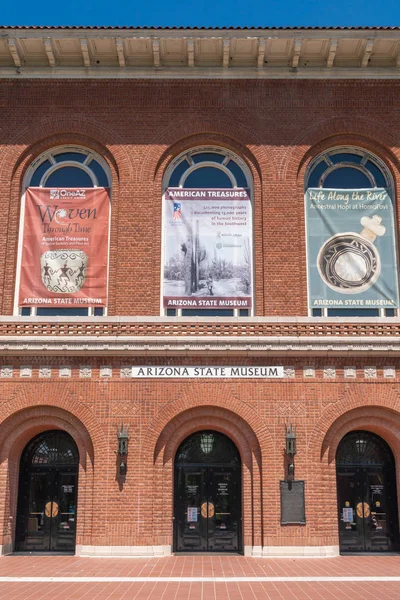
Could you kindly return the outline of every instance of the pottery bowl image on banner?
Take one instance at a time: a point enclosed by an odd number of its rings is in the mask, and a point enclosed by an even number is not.
[[[379,254],[373,244],[352,232],[338,234],[329,239],[323,246],[318,254],[317,263],[318,271],[325,284],[337,292],[344,294],[355,294],[364,292],[374,284],[380,275],[381,265]]]
[[[372,217],[364,216],[360,221],[363,228],[360,234],[349,232],[334,235],[326,241],[320,250],[317,259],[317,266],[320,276],[329,287],[340,293],[347,294],[362,293],[371,287],[378,279],[381,271],[381,264],[379,252],[373,243],[377,237],[383,236],[387,228],[381,224],[382,219],[379,214]]]
[[[84,251],[80,250],[66,250],[61,249],[57,250],[51,250],[47,251],[41,255],[41,276],[43,284],[50,292],[57,293],[75,293],[81,290],[85,282],[88,264],[88,257]]]

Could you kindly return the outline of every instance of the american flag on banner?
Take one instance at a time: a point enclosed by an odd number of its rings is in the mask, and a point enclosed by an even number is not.
[[[174,202],[174,208],[173,219],[176,220],[180,220],[181,218],[181,203]]]

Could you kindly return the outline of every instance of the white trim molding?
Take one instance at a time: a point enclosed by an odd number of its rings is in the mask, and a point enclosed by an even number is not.
[[[171,555],[171,545],[159,546],[104,546],[82,545],[77,545],[75,555],[82,557],[130,557],[134,558],[147,557],[163,557]]]
[[[234,79],[319,78],[362,79],[397,79],[400,62],[400,28],[394,28],[271,28],[203,28],[98,28],[82,27],[76,28],[2,27],[0,43],[0,77],[15,78],[113,78],[158,79],[171,78]]]
[[[339,546],[270,546],[262,548],[261,557],[266,558],[330,558],[339,556]]]
[[[256,337],[246,336],[242,337],[228,336],[219,338],[215,336],[105,336],[101,338],[94,336],[33,336],[9,336],[0,337],[0,356],[23,356],[43,354],[57,356],[105,355],[110,356],[202,356],[206,354],[210,356],[273,356],[277,357],[298,355],[315,356],[366,356],[382,356],[389,357],[400,356],[400,340],[392,337],[354,337],[356,338],[322,336],[317,338],[309,336],[299,337],[264,336]],[[12,377],[11,367],[2,367],[1,377]],[[314,376],[306,372],[305,377]],[[102,376],[111,376],[103,372]]]

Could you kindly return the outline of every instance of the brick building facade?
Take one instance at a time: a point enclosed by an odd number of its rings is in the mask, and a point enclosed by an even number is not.
[[[300,555],[333,556],[341,550],[396,550],[398,539],[397,495],[400,457],[399,322],[397,309],[345,313],[308,310],[304,192],[315,158],[334,152],[362,157],[376,167],[397,199],[400,174],[398,57],[400,38],[398,30],[136,30],[22,29],[4,28],[0,48],[0,227],[0,305],[0,534],[3,553],[46,550],[73,551],[82,555],[164,555],[176,550],[235,550],[253,556]],[[160,309],[162,261],[163,193],[178,158],[194,151],[229,155],[245,172],[253,206],[254,309],[243,312],[172,314]],[[16,301],[21,254],[24,192],[45,159],[54,165],[60,152],[90,152],[106,174],[112,197],[107,312],[102,315],[23,310]],[[231,461],[186,465],[189,474],[202,473],[195,486],[207,488],[192,522],[187,511],[188,497],[180,489],[177,449],[193,434],[210,436],[215,443],[234,443],[240,455]],[[132,366],[283,366],[282,376],[274,378],[154,378],[133,376]],[[279,486],[288,478],[289,457],[285,451],[286,429],[291,422],[296,429],[295,482],[304,480],[305,522],[285,524]],[[240,496],[227,512],[237,510],[234,534],[222,517],[211,526],[212,481],[219,463],[228,483],[216,482],[219,491],[236,484]],[[69,449],[70,463],[39,466],[38,447],[50,432],[60,446],[70,438],[53,432],[67,432],[77,447],[76,464]],[[374,446],[368,459],[338,461],[338,452],[346,435],[360,454]],[[119,454],[117,433],[123,423],[129,430],[128,455]],[[66,476],[44,492],[42,477],[58,477]],[[214,545],[228,531],[232,535],[226,544]],[[62,510],[60,493],[72,495]]]

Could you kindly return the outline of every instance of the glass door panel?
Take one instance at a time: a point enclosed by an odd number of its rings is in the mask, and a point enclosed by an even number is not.
[[[77,478],[76,468],[67,469],[61,472],[56,469],[45,469],[32,471],[21,478],[18,501],[19,505],[18,514],[17,544],[16,549],[20,551],[48,551],[75,552],[76,522]]]
[[[240,546],[239,537],[241,514],[240,505],[239,470],[226,467],[210,467],[208,470],[208,500],[209,506],[208,529],[208,549],[211,551],[238,551]]]
[[[383,552],[395,549],[397,521],[396,496],[395,481],[392,482],[384,468],[371,466],[367,468],[339,468],[337,478],[339,510],[339,526],[340,548],[342,552]]]
[[[176,526],[175,530],[176,534],[175,547],[178,551],[190,550],[197,551],[207,551],[207,519],[204,515],[206,512],[206,473],[207,469],[203,467],[178,467],[176,471],[176,508],[175,512]]]
[[[187,467],[183,466],[176,469],[175,544],[175,551],[239,551],[241,544],[240,536],[241,526],[241,505],[240,468],[198,466],[200,467]]]
[[[76,492],[77,474],[67,469],[65,472],[58,472],[55,482],[53,497],[53,516],[51,526],[51,550],[60,551],[73,551],[75,548],[76,522]]]
[[[51,520],[48,515],[51,508],[51,496],[53,480],[53,474],[49,472],[35,472],[28,474],[20,489],[20,496],[19,501],[24,509],[20,517],[19,528],[19,550],[39,550],[44,551],[49,550],[50,545],[51,525]]]
[[[349,551],[358,552],[364,550],[364,521],[362,505],[363,500],[362,485],[362,478],[361,469],[355,468],[341,468],[337,475],[338,504],[339,518],[339,526],[340,546],[342,551]]]
[[[241,462],[239,452],[232,440],[223,434],[212,430],[204,430],[190,435],[180,445],[175,456],[174,551],[226,552],[241,551]]]
[[[364,483],[363,487],[364,493],[364,500],[366,509],[365,520],[366,531],[365,540],[365,549],[371,551],[389,551],[391,548],[391,541],[389,532],[393,530],[393,524],[390,523],[390,501],[388,497],[388,492],[385,474],[382,469],[365,470],[364,471]]]

